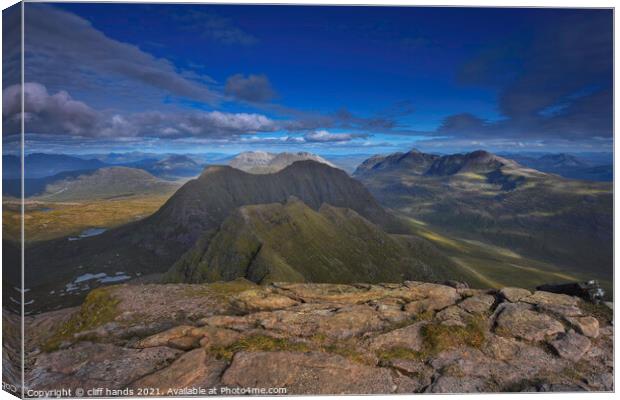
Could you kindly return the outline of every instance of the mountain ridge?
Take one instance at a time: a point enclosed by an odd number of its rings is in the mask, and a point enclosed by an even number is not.
[[[434,280],[463,278],[458,267],[421,238],[408,238],[392,236],[351,209],[334,207],[324,202],[318,210],[314,210],[295,197],[290,197],[285,204],[278,203],[243,206],[231,213],[216,232],[211,232],[197,242],[172,268],[167,274],[167,280],[189,283],[228,281],[239,278],[244,278],[257,283],[267,283],[277,281],[346,283],[354,281],[384,282],[396,282],[406,279]],[[281,242],[285,236],[286,243]]]
[[[298,161],[310,160],[322,163],[330,166],[336,168],[336,166],[322,157],[312,153],[306,152],[295,152],[297,153],[287,152],[273,153],[261,151],[250,151],[241,153],[236,156],[227,163],[230,166],[250,173],[261,174],[277,172]]]

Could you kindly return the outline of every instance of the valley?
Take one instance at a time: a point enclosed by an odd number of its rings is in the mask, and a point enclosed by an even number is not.
[[[154,213],[166,202],[173,192],[160,194],[154,194],[147,196],[131,196],[104,200],[100,199],[66,202],[26,201],[25,206],[25,238],[28,243],[43,241],[78,235],[85,230],[91,228],[100,228],[111,229],[146,217]],[[4,238],[15,241],[19,240],[20,205],[18,201],[3,201],[3,230]]]

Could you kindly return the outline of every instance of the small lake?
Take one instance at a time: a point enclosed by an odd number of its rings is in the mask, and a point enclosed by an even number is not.
[[[108,228],[88,228],[80,233],[79,236],[75,237],[69,237],[68,240],[71,241],[79,240],[83,238],[86,238],[96,236],[101,234],[108,230],[106,229]]]

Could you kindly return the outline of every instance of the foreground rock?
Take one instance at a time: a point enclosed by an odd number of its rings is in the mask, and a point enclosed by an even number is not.
[[[204,285],[173,285],[113,286],[93,291],[80,309],[38,315],[28,320],[26,385],[32,389],[101,387],[143,395],[172,395],[197,394],[199,389],[234,394],[233,388],[284,388],[288,394],[446,393],[520,391],[613,390],[613,369],[611,312],[606,306],[586,304],[574,297],[509,287],[499,291],[471,289],[417,282],[378,285],[284,284],[258,286],[245,281]],[[148,394],[135,392],[150,387]]]

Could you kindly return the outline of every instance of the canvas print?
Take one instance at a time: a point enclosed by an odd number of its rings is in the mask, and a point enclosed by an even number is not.
[[[17,396],[40,397],[375,394],[613,391],[613,9],[160,4],[25,2],[3,10],[3,216],[3,389]]]

